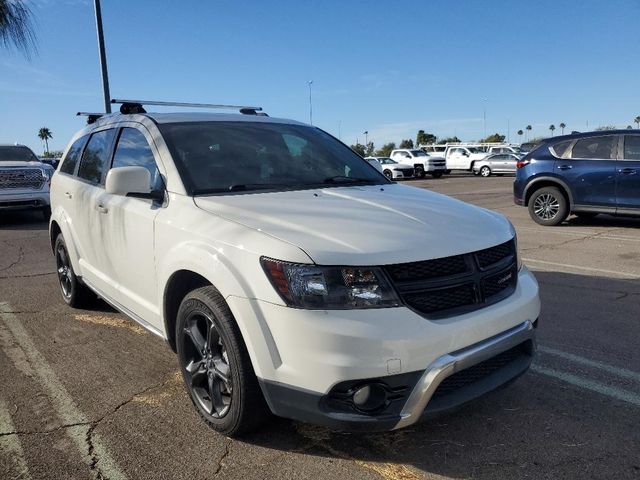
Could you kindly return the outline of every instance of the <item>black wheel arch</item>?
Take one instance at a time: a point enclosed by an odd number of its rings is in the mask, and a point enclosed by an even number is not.
[[[535,191],[545,187],[556,187],[563,193],[568,203],[570,212],[574,203],[571,189],[565,181],[556,177],[548,176],[544,176],[542,177],[536,177],[527,184],[524,191],[524,206],[528,206],[529,201]]]

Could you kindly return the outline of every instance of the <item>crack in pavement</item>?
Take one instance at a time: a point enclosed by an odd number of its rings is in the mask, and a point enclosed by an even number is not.
[[[16,260],[11,263],[7,266],[2,268],[0,268],[0,272],[4,272],[4,271],[8,270],[21,262],[24,258],[24,250],[22,246],[18,246],[18,256]],[[15,246],[5,240],[1,241],[6,244],[12,246]]]
[[[228,456],[230,452],[230,448],[233,441],[231,438],[227,438],[227,442],[225,444],[225,450],[220,458],[217,463],[218,463],[214,472],[213,471],[213,476],[217,476],[219,474],[223,467],[223,463],[224,461]]]
[[[55,271],[51,272],[49,272],[30,274],[11,276],[0,276],[0,280],[5,279],[10,279],[27,278],[38,277],[42,276],[55,275],[58,273]]]
[[[571,243],[575,243],[584,242],[589,240],[596,239],[604,235],[610,235],[612,231],[603,231],[584,236],[570,239],[559,243],[545,244],[540,245],[536,247],[528,248],[522,248],[521,251],[524,252],[529,252],[548,249],[553,250]]]

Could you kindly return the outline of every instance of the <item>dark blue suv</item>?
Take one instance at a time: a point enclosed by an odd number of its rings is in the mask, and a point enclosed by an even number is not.
[[[600,213],[640,216],[640,131],[628,130],[609,130],[560,136],[545,140],[518,162],[516,178],[514,185],[514,200],[517,205],[526,206],[533,220],[541,225],[552,226],[560,224],[571,214],[581,217],[592,217]]]

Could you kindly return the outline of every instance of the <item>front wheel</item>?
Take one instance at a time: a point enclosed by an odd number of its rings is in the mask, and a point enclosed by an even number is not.
[[[536,223],[546,226],[555,226],[560,224],[568,217],[568,206],[566,198],[558,188],[554,187],[544,187],[534,192],[529,201],[528,208],[531,217]]]
[[[239,329],[227,304],[214,287],[208,286],[190,292],[182,301],[177,315],[176,330],[177,349],[182,375],[191,399],[200,415],[211,428],[227,435],[237,435],[254,429],[268,417],[268,411]]]
[[[483,177],[487,177],[491,176],[491,171],[489,167],[487,166],[483,166],[480,170],[480,175]]]
[[[393,178],[392,172],[390,171],[391,170],[385,169],[383,173],[389,180],[392,180]]]

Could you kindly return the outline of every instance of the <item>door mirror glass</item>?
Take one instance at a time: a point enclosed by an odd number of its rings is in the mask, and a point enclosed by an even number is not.
[[[150,185],[150,174],[148,169],[140,166],[131,166],[127,167],[119,167],[113,168],[107,173],[105,188],[107,193],[125,196],[129,194],[148,194],[151,192]]]

